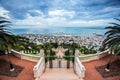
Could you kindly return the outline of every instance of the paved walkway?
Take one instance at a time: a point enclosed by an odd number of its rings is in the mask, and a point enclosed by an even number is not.
[[[10,58],[12,62],[13,63],[20,66],[24,67],[24,68],[20,74],[19,73],[18,77],[9,77],[0,75],[0,80],[35,80],[33,72],[33,67],[38,63],[34,62],[28,61],[20,59],[12,55],[11,57],[10,55]],[[1,59],[9,60],[7,58],[9,57],[6,56],[0,56],[0,60]]]
[[[114,60],[119,58],[120,60],[120,56],[115,58],[116,57],[112,57],[108,56],[103,58],[102,59],[88,62],[84,62],[83,64],[85,67],[86,68],[85,77],[84,79],[87,80],[120,80],[120,76],[116,76],[107,78],[103,78],[97,71],[95,68],[95,67],[100,66],[107,64],[109,60],[114,61]]]
[[[73,69],[72,68],[68,69],[64,68],[55,68],[51,69],[47,68],[45,72],[41,77],[40,80],[79,80],[78,76],[75,74]]]

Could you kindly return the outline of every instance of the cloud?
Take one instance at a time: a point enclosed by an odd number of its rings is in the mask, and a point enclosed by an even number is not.
[[[0,7],[0,16],[8,18],[10,18],[9,11],[6,10],[2,7]]]
[[[29,28],[29,26],[35,26],[36,28],[43,27],[70,27],[77,26],[81,27],[92,26],[106,26],[108,23],[113,21],[112,19],[116,17],[119,17],[120,11],[120,4],[119,6],[120,0],[103,0],[105,1],[97,0],[89,0],[91,1],[85,0],[48,0],[36,0],[38,1],[30,0],[31,1],[25,0],[0,0],[0,6],[1,4],[0,11],[0,15],[4,15],[3,14],[10,18],[11,18],[15,21],[13,22],[15,26],[14,27],[20,28],[21,25],[22,29],[24,27]]]
[[[41,12],[46,13],[47,13],[47,11],[49,4],[48,6],[48,1],[44,0],[41,1],[37,0],[39,1],[29,0],[31,1],[25,0],[8,0],[10,1],[6,0],[0,0],[0,5],[4,7],[5,9],[10,11],[10,13],[13,17],[15,19],[25,19],[27,14],[30,10],[41,10]],[[35,15],[31,13],[33,16]]]
[[[119,7],[120,6],[119,3],[120,5],[120,0],[113,0],[115,1],[111,0],[106,0],[106,4],[110,6],[115,6]]]
[[[34,17],[29,15],[28,18],[27,18],[23,20],[17,20],[15,23],[15,24],[17,27],[18,28],[43,28],[48,27],[46,28],[53,27],[96,27],[100,26],[98,27],[102,26],[106,26],[110,23],[108,22],[113,22],[113,19],[106,19],[92,20],[70,20],[64,17],[56,17],[58,16],[50,17],[39,17],[41,16]]]
[[[42,23],[44,22],[40,21],[40,19],[43,20],[43,19],[39,18],[39,21],[38,18],[33,17],[35,18],[33,18],[32,16],[23,20],[15,20],[14,25],[13,27],[17,28],[30,28],[28,27],[33,28],[29,26],[34,26],[32,27],[37,28],[45,25]],[[17,27],[15,27],[15,26],[16,26]]]
[[[39,10],[29,10],[28,13],[29,11],[29,15],[34,16],[43,16],[45,14]],[[28,14],[27,13],[27,15],[28,15]]]
[[[102,20],[94,20],[86,21],[80,20],[72,21],[71,20],[70,25],[73,25],[85,27],[93,27],[93,26],[97,27],[98,25],[98,27],[103,26],[107,26],[110,21],[114,21],[113,20],[105,19],[107,20],[100,19]]]
[[[29,12],[32,12],[42,15],[44,14],[39,10],[29,10]]]
[[[75,12],[73,11],[61,10],[53,10],[55,11],[50,11],[48,12],[49,16],[54,17],[66,17],[73,18],[75,16]]]

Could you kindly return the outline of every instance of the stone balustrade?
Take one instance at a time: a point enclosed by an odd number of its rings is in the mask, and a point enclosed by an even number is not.
[[[86,55],[82,56],[84,55],[79,55],[79,58],[81,62],[85,62],[95,60],[97,60],[104,57],[108,55],[108,51],[110,50],[106,50],[106,51],[95,53],[97,54],[90,54]],[[80,54],[81,54],[81,53],[80,52]]]
[[[83,66],[79,58],[79,54],[80,54],[79,50],[77,50],[76,49],[75,54],[74,67],[75,72],[81,80],[85,77],[85,69],[84,64]]]
[[[40,59],[37,64],[38,65],[35,65],[33,69],[34,73],[34,77],[37,78],[34,80],[40,80],[40,77],[43,73],[45,69],[45,62],[44,55],[44,51],[41,51],[41,54]]]
[[[12,49],[11,51],[12,53],[13,54],[17,57],[21,59],[23,59],[31,61],[38,62],[34,67],[33,69],[35,80],[41,80],[39,79],[40,77],[43,73],[45,69],[45,63],[44,54],[44,50],[40,50],[40,55],[38,56],[28,54],[24,54],[24,52],[22,51],[19,52]]]
[[[80,79],[83,79],[85,76],[85,70],[86,70],[84,66],[84,64],[83,66],[81,62],[92,61],[93,60],[97,60],[104,57],[108,55],[108,51],[110,50],[108,50],[94,54],[91,54],[82,56],[80,55],[81,53],[78,49],[77,51],[76,49],[75,54],[74,67],[75,73],[78,75]]]
[[[24,51],[21,51],[19,52],[12,49],[12,51],[11,49],[12,54],[21,59],[30,60],[28,61],[38,62],[40,58],[41,53],[40,51],[39,55],[37,55],[25,54]]]

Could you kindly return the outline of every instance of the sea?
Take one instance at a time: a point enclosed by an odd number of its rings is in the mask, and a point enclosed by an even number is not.
[[[11,32],[18,35],[21,34],[38,34],[53,35],[57,35],[58,36],[65,35],[80,36],[92,36],[99,35],[104,36],[104,35],[106,31],[105,27],[52,27],[48,28],[13,28],[12,27]]]

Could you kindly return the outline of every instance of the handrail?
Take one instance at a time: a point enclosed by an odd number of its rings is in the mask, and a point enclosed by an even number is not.
[[[34,77],[37,79],[41,78],[40,77],[43,73],[45,69],[45,63],[44,52],[42,52],[40,56],[40,60],[38,62],[34,67],[33,69],[34,73]]]
[[[104,57],[108,55],[108,50],[104,50],[106,51],[95,53],[97,54],[90,54],[82,56],[83,55],[78,55],[80,60],[82,61],[80,62],[85,62],[95,60],[97,60]]]
[[[21,53],[13,49],[10,50],[13,52],[18,54],[22,54]]]
[[[74,68],[76,73],[80,79],[83,79],[85,76],[85,71],[86,69],[85,68],[80,61],[78,57],[76,57],[75,62]]]
[[[40,52],[40,55],[36,55],[26,54],[22,51],[19,52],[15,50],[11,49],[11,53],[17,57],[21,59],[30,60],[28,61],[38,62],[40,58],[42,52]]]
[[[108,52],[108,50],[104,50],[106,51],[95,53],[97,54],[90,54],[82,56],[79,55],[79,57],[85,57],[94,56],[100,54],[98,55],[103,54],[107,52]]]
[[[86,70],[84,66],[84,64],[83,66],[81,62],[85,61],[89,61],[99,59],[107,55],[108,55],[108,52],[107,54],[108,50],[105,50],[105,51],[94,54],[87,55],[83,56],[80,56],[81,52],[78,51],[80,50],[76,50],[75,53],[74,67],[74,69],[76,73],[79,77],[81,79],[83,79],[85,76],[85,70]],[[83,58],[83,60],[79,60],[82,59]],[[84,61],[84,59],[85,59],[85,60]]]
[[[39,78],[42,74],[44,71],[45,67],[45,63],[43,62],[44,58],[42,57],[41,57],[38,63],[37,62],[37,66],[36,64],[33,69],[34,73],[34,77],[37,78]]]
[[[84,64],[83,66],[79,58],[79,55],[80,51],[79,53],[77,49],[75,52],[75,54],[74,67],[74,69],[79,78],[82,79],[85,77],[85,70],[86,70],[84,66]]]

